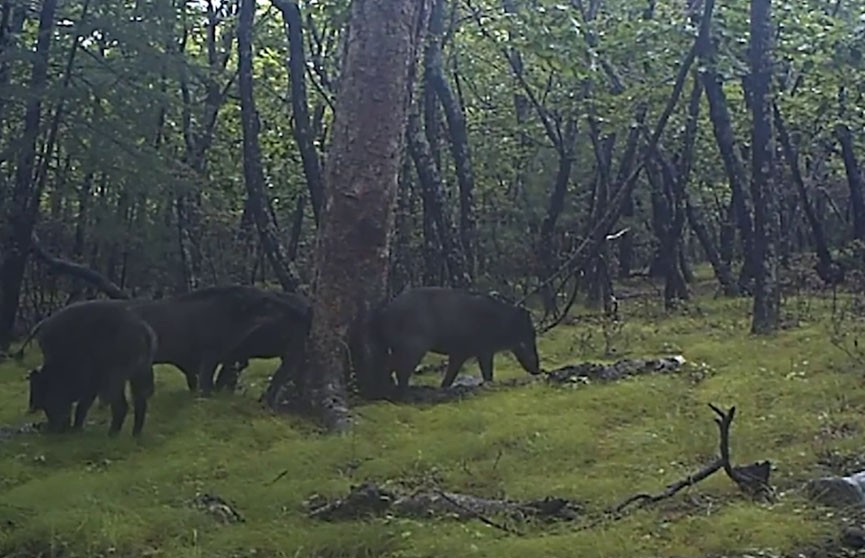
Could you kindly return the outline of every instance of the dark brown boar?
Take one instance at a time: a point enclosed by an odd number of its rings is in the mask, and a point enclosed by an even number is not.
[[[72,405],[76,405],[73,430],[82,428],[86,416],[96,397],[111,405],[112,417],[109,435],[116,435],[121,429],[128,410],[125,389],[126,382],[130,384],[134,413],[133,436],[139,436],[144,424],[147,408],[147,401],[154,391],[152,364],[157,342],[155,333],[145,321],[116,301],[97,300],[75,303],[65,307],[36,325],[24,345],[35,337],[43,355],[43,365],[29,374],[29,406],[31,412],[43,410],[48,420],[48,432],[62,432],[68,430]]]
[[[205,288],[184,294],[151,301],[125,301],[127,305],[147,322],[156,333],[158,341],[154,364],[173,364],[185,374],[190,392],[199,388],[207,394],[213,388],[213,375],[218,364],[225,361],[227,353],[236,347],[262,324],[281,320],[285,311],[285,304],[277,294],[256,287],[235,285]]]
[[[311,324],[312,314],[312,305],[306,297],[293,293],[274,293],[281,305],[282,310],[277,318],[268,319],[253,330],[234,347],[227,352],[221,363],[221,368],[217,376],[215,386],[217,390],[226,389],[233,391],[236,387],[240,372],[247,366],[250,359],[257,358],[266,358],[297,359],[302,355]]]
[[[459,289],[436,287],[420,287],[404,291],[376,312],[371,325],[380,346],[389,354],[386,376],[395,370],[400,391],[407,388],[411,374],[428,351],[449,356],[448,365],[441,387],[449,387],[466,360],[473,357],[477,358],[485,382],[493,380],[493,361],[495,353],[505,350],[511,351],[525,370],[533,375],[541,373],[536,345],[536,334],[528,311],[492,296]]]

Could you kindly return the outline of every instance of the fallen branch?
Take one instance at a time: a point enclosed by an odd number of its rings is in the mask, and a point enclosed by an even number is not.
[[[50,255],[41,244],[35,231],[31,236],[31,248],[36,257],[47,265],[54,272],[68,275],[82,280],[90,284],[112,298],[117,299],[130,299],[129,295],[113,282],[99,272],[82,265]]]
[[[510,533],[519,534],[519,532],[489,518],[501,515],[520,521],[535,519],[572,521],[578,518],[582,508],[574,502],[561,498],[553,498],[524,502],[485,498],[466,494],[437,490],[423,490],[410,494],[401,495],[371,483],[366,483],[352,488],[347,496],[330,501],[315,496],[307,502],[309,517],[329,521],[392,514],[414,518],[448,517],[464,520],[477,519],[493,527]]]
[[[641,493],[636,494],[628,498],[613,508],[614,513],[619,513],[632,504],[637,503],[639,507],[657,502],[671,497],[686,487],[692,486],[712,475],[723,467],[723,462],[721,458],[717,459],[696,473],[690,475],[685,478],[670,484],[661,492],[657,494]]]

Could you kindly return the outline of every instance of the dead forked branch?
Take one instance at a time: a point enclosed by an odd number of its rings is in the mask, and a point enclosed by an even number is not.
[[[720,436],[720,456],[697,472],[668,485],[664,490],[656,494],[646,493],[638,493],[624,500],[612,509],[612,513],[620,513],[633,504],[637,504],[637,507],[655,503],[673,496],[684,488],[694,485],[722,469],[742,490],[751,495],[772,498],[774,492],[769,483],[771,465],[769,461],[763,461],[740,467],[733,467],[730,461],[729,440],[729,430],[735,414],[735,406],[731,407],[726,413],[714,405],[708,404],[718,416],[715,421],[719,428]]]
[[[723,459],[717,458],[711,463],[699,471],[684,478],[668,485],[662,492],[656,494],[644,493],[638,493],[628,498],[613,508],[613,513],[620,513],[632,504],[636,504],[640,507],[660,501],[671,497],[683,489],[694,485],[715,473],[723,467]]]
[[[772,498],[774,492],[769,482],[771,467],[770,461],[766,460],[743,466],[733,467],[730,460],[729,439],[729,430],[735,414],[735,406],[731,407],[726,413],[713,404],[709,404],[710,408],[719,416],[715,420],[720,432],[720,450],[723,467],[727,476],[737,484],[742,490],[751,495]]]

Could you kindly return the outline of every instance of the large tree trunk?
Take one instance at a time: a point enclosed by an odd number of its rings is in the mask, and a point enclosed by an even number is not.
[[[390,243],[394,217],[393,209],[405,139],[407,116],[418,45],[426,25],[428,0],[353,0],[351,7],[351,17],[346,56],[337,96],[333,138],[325,168],[325,196],[321,224],[318,228],[312,329],[308,342],[306,363],[300,375],[304,398],[312,409],[331,429],[341,430],[349,426],[345,376],[350,361],[366,366],[367,339],[355,344],[357,332],[363,330],[365,320],[386,295]],[[358,350],[345,351],[349,345]]]
[[[29,252],[31,235],[38,215],[38,192],[34,190],[35,181],[34,172],[38,137],[42,119],[42,96],[46,87],[49,57],[52,39],[57,0],[45,0],[41,8],[37,42],[33,60],[29,86],[30,94],[24,117],[24,126],[17,158],[14,188],[1,236],[3,252],[0,262],[0,350],[5,351],[11,342],[16,315],[18,310],[21,287]]]
[[[777,199],[773,173],[772,109],[771,88],[772,69],[771,64],[772,35],[771,16],[771,0],[751,0],[750,43],[750,85],[753,120],[751,141],[752,173],[751,187],[755,211],[754,245],[755,281],[752,327],[752,333],[764,334],[776,331],[780,324],[780,291],[778,282],[777,239],[779,231]]]
[[[241,115],[243,135],[243,165],[247,193],[263,250],[283,289],[287,291],[294,291],[300,283],[291,268],[287,251],[281,240],[275,221],[267,210],[268,205],[264,188],[264,178],[259,141],[259,119],[255,104],[253,89],[253,69],[252,32],[256,0],[241,0],[237,31],[238,39],[239,69],[239,86],[241,101]]]

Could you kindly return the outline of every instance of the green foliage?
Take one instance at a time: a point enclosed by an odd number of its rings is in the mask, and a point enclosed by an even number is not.
[[[0,444],[0,555],[29,548],[33,554],[65,547],[67,556],[137,556],[154,553],[173,556],[522,556],[723,555],[791,553],[834,532],[833,519],[804,503],[797,491],[802,481],[824,472],[815,462],[826,451],[860,451],[864,433],[856,425],[865,407],[859,371],[846,367],[847,357],[828,342],[831,301],[813,298],[813,320],[770,341],[747,336],[748,301],[698,298],[681,315],[662,320],[659,305],[641,297],[621,302],[626,325],[617,344],[623,355],[644,356],[681,352],[690,362],[680,373],[629,379],[615,384],[516,388],[428,408],[379,403],[356,408],[360,423],[346,436],[322,436],[298,419],[269,415],[254,402],[273,363],[256,360],[244,378],[247,394],[198,399],[187,393],[180,373],[168,366],[157,367],[158,384],[141,444],[132,441],[128,426],[116,441],[106,438],[108,410],[94,410],[84,433],[60,437],[22,434]],[[327,523],[305,518],[304,501],[312,495],[337,496],[363,480],[439,487],[487,496],[532,499],[554,494],[584,502],[586,519],[574,525],[524,526],[525,537],[513,537],[476,521],[381,519]],[[669,500],[616,521],[606,520],[588,527],[608,507],[639,491],[654,492],[708,463],[717,452],[717,431],[706,403],[739,408],[732,430],[732,455],[737,464],[770,458],[780,501],[771,505],[751,502],[721,473]],[[544,367],[603,358],[604,346],[600,322],[584,317],[573,325],[556,328],[539,341]],[[0,369],[0,423],[23,422],[26,397],[25,367],[6,362]],[[234,504],[246,522],[225,526],[189,504],[198,492],[214,493]],[[497,356],[497,379],[522,376],[511,356]],[[39,356],[29,353],[24,365],[36,364]],[[415,382],[435,382],[435,378],[416,376]],[[474,363],[463,372],[478,375]]]

